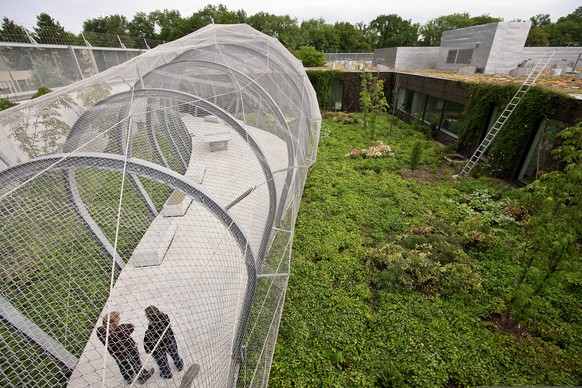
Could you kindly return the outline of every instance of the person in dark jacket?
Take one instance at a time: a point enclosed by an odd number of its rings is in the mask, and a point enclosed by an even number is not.
[[[107,349],[110,354],[115,360],[125,381],[130,385],[139,372],[138,381],[141,385],[153,375],[154,370],[153,368],[148,371],[144,370],[139,373],[142,367],[139,351],[136,343],[131,336],[134,329],[134,324],[120,324],[121,317],[119,312],[113,311],[103,317],[103,326],[97,328],[97,336],[101,342],[105,345],[107,339]]]
[[[172,373],[168,362],[167,353],[171,357],[178,371],[183,371],[184,363],[179,355],[176,341],[170,323],[168,315],[162,312],[155,306],[150,306],[145,309],[146,317],[149,319],[149,324],[145,334],[144,345],[146,353],[151,353],[160,369],[160,377],[168,379],[172,378]]]

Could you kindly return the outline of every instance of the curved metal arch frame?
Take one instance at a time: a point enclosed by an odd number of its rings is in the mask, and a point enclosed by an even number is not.
[[[114,261],[118,269],[121,270],[125,267],[125,263],[120,257],[114,249],[113,245],[109,241],[101,229],[93,219],[81,198],[75,172],[74,170],[68,170],[62,177],[64,183],[66,195],[71,203],[74,211],[79,219],[79,220],[93,236],[97,243],[110,259]]]
[[[200,186],[189,181],[183,176],[171,170],[147,161],[136,159],[128,159],[126,164],[123,156],[113,154],[95,153],[80,153],[75,155],[67,154],[55,154],[30,160],[0,172],[0,187],[10,187],[10,183],[36,174],[40,171],[49,169],[56,170],[74,171],[76,169],[97,169],[121,172],[125,169],[126,173],[154,180],[186,194],[210,211],[228,229],[238,245],[245,258],[245,264],[247,271],[247,282],[244,300],[233,343],[232,360],[230,374],[235,374],[235,365],[241,350],[245,329],[250,317],[250,310],[255,293],[257,273],[255,259],[247,239],[242,229],[230,215],[227,210],[220,206],[215,199]]]
[[[295,162],[294,146],[296,142],[292,135],[287,122],[281,110],[271,96],[265,89],[254,80],[243,73],[237,70],[221,64],[213,62],[191,59],[185,59],[172,61],[157,68],[144,75],[142,85],[147,85],[147,81],[148,75],[153,74],[155,71],[185,63],[220,71],[242,81],[247,86],[265,100],[267,104],[274,114],[282,128],[286,140],[288,159],[288,168],[283,189],[275,218],[276,223],[274,227],[279,227],[282,214],[286,202],[287,192],[290,186],[293,175],[293,169]]]
[[[187,54],[194,50],[191,49],[184,52],[177,56],[169,63],[184,60]],[[265,57],[266,55],[260,51],[252,47],[245,46],[245,50],[256,53],[259,57]],[[295,90],[298,96],[302,96],[304,94],[299,86],[294,82],[292,82]],[[274,64],[281,73],[285,74],[284,67],[281,63],[269,61]],[[195,47],[195,49],[200,49],[206,47],[210,47],[215,45],[215,42],[207,45]],[[221,45],[226,46],[230,46],[239,47],[236,43],[221,43]],[[307,101],[301,98],[303,107],[308,111],[310,107],[306,105]],[[238,60],[242,61],[239,57],[233,57]],[[310,120],[307,116],[306,119],[309,123]]]
[[[258,161],[265,176],[270,198],[269,205],[269,215],[265,227],[262,240],[257,255],[262,260],[266,251],[270,234],[274,223],[275,216],[277,213],[277,197],[273,174],[262,151],[251,135],[230,114],[219,107],[197,96],[182,92],[169,89],[162,89],[151,88],[147,89],[138,89],[122,92],[108,97],[95,104],[100,105],[141,98],[161,97],[178,99],[186,103],[195,105],[215,115],[223,120],[241,136],[250,146]],[[73,136],[75,132],[82,130],[81,126],[74,125],[69,134],[69,137]],[[95,115],[95,111],[89,111],[83,115]],[[67,148],[65,143],[64,150],[69,152],[73,150]],[[77,122],[81,121],[80,117]]]
[[[269,238],[274,222],[275,215],[277,211],[277,197],[273,174],[262,151],[252,136],[230,114],[219,107],[197,96],[182,92],[168,89],[157,89],[137,89],[133,91],[122,92],[108,97],[110,102],[115,102],[119,99],[130,97],[134,99],[140,98],[161,97],[177,99],[200,108],[220,118],[233,129],[245,141],[249,144],[252,151],[255,155],[260,166],[265,176],[265,180],[269,193],[269,215],[267,219],[259,249],[257,254],[257,258],[263,258],[267,248]]]
[[[188,164],[181,153],[175,140],[172,136],[171,132],[168,130],[168,126],[164,125],[162,128],[164,136],[168,142],[180,165],[184,172],[186,171]],[[166,112],[158,111],[157,113],[158,119],[162,122],[168,122],[168,119],[166,117]]]

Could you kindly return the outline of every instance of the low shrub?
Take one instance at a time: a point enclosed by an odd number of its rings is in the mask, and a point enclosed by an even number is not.
[[[0,111],[7,109],[14,106],[18,105],[18,103],[13,102],[9,100],[6,98],[0,98]]]
[[[417,169],[419,165],[421,157],[422,151],[422,144],[419,142],[415,142],[413,146],[410,158],[409,165],[411,170],[413,171]]]
[[[441,254],[430,244],[416,244],[414,249],[407,249],[398,244],[390,243],[378,249],[371,249],[366,256],[369,265],[379,270],[377,284],[378,289],[394,290],[400,287],[412,291],[416,291],[429,295],[444,295],[450,293],[470,292],[481,289],[481,276],[471,268],[468,256],[458,248],[455,251],[455,260],[441,263],[438,259]]]
[[[37,91],[37,92],[32,95],[30,99],[34,99],[41,96],[49,93],[53,91],[49,88],[44,86],[41,86]]]

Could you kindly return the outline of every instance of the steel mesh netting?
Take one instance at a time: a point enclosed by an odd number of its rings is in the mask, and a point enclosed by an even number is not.
[[[143,50],[69,46],[61,46],[47,45],[2,43],[0,47],[0,73],[2,94],[13,95],[36,91],[39,87],[46,87],[53,89],[67,86],[79,80],[87,78],[132,59],[144,51]]]
[[[154,386],[266,386],[288,281],[294,225],[308,168],[315,160],[321,120],[314,92],[300,63],[277,42],[245,25],[211,25],[179,40],[161,46],[102,73],[0,113],[0,386],[115,386],[125,383],[121,371],[98,337],[99,329],[111,334],[115,327],[101,323],[108,313],[119,311],[122,324],[133,324],[132,336],[139,349],[143,374],[129,374],[133,385],[153,367],[156,373],[145,384]],[[162,379],[159,364],[144,350],[144,336],[149,324],[143,309],[156,305],[170,320],[184,366],[180,372],[170,358],[171,379]]]

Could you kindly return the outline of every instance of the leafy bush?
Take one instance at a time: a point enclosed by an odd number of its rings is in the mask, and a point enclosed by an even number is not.
[[[49,93],[53,91],[49,88],[44,86],[41,86],[37,91],[37,92],[32,95],[30,99],[34,99],[41,96]]]
[[[0,111],[3,110],[7,109],[14,106],[18,105],[18,103],[13,102],[9,100],[6,98],[0,98]]]
[[[482,217],[491,224],[502,225],[507,225],[515,222],[516,220],[511,217],[512,212],[508,210],[513,204],[509,198],[502,198],[496,193],[489,189],[482,189],[469,193],[459,195],[459,207],[464,214],[468,216],[473,216],[477,215]]]
[[[299,50],[294,50],[293,53],[302,63],[304,67],[320,67],[325,65],[325,55],[321,52],[317,51],[314,47],[310,46],[300,46]]]
[[[335,70],[327,70],[323,71],[319,70],[311,70],[307,69],[306,73],[316,92],[318,102],[321,110],[326,111],[334,109],[333,102],[333,86],[335,82],[342,82],[344,77],[343,71]]]
[[[393,388],[404,387],[405,385],[403,377],[399,371],[396,368],[392,362],[387,362],[383,369],[379,372],[375,386],[382,388]]]
[[[453,248],[453,245],[442,239],[437,239],[433,241],[439,241],[438,248],[428,243],[420,243],[423,237],[415,236],[405,241],[405,245],[415,247],[411,249],[406,249],[401,245],[390,243],[378,249],[372,249],[367,253],[366,258],[371,265],[380,270],[378,284],[379,289],[392,289],[398,284],[406,289],[430,295],[445,294],[453,292],[471,292],[481,288],[481,277],[473,271],[469,263],[469,258],[459,247]]]
[[[417,249],[422,246],[430,246],[432,255],[431,258],[442,264],[454,262],[467,262],[469,258],[462,248],[458,240],[452,236],[445,236],[437,234],[431,234],[427,235],[408,235],[399,244],[407,249]]]
[[[352,115],[348,113],[344,112],[323,111],[322,114],[322,118],[325,119],[329,120],[335,123],[342,124],[355,124],[358,122],[356,118]]]

